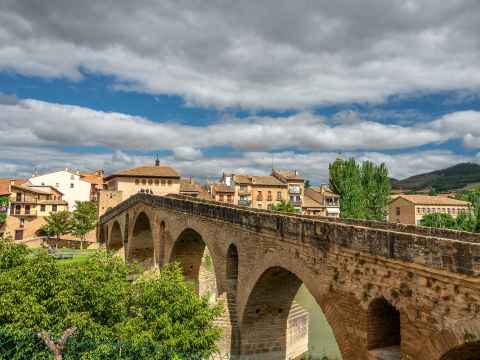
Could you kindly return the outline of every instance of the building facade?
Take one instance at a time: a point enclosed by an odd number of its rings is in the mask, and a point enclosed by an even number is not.
[[[90,201],[94,202],[98,201],[98,194],[100,190],[106,189],[105,174],[103,170],[98,170],[94,172],[84,172],[80,173],[81,179],[89,183],[90,183]]]
[[[287,184],[288,190],[288,196],[287,201],[291,203],[297,211],[301,212],[304,196],[304,192],[305,190],[304,185],[305,181],[299,174],[297,170],[291,171],[282,171],[272,170],[272,175],[280,181],[285,184]]]
[[[389,202],[389,212],[388,217],[390,222],[415,225],[420,225],[421,221],[425,215],[439,213],[448,214],[455,218],[461,214],[467,214],[471,212],[471,203],[446,197],[439,196],[417,195],[397,195]]]
[[[313,187],[305,189],[305,192],[302,207],[302,213],[306,215],[327,217],[331,217],[336,218],[340,217],[340,196],[334,193],[330,190],[328,186],[324,185],[318,187]]]
[[[143,166],[125,170],[113,174],[105,178],[106,185],[106,189],[99,192],[98,199],[99,216],[119,203],[138,193],[145,193],[155,195],[179,194],[181,186],[181,178],[178,172],[169,166],[161,166],[157,160],[154,166]]]
[[[0,229],[0,236],[5,235],[10,235],[16,241],[38,237],[41,229],[45,223],[45,218],[52,213],[63,211],[68,211],[68,203],[63,198],[63,194],[55,188],[51,186],[35,186],[28,183],[21,185],[11,185],[10,190],[9,201],[10,205],[6,220]]]
[[[41,186],[52,186],[63,194],[63,200],[68,201],[68,210],[71,211],[75,210],[77,200],[79,202],[90,201],[91,197],[91,183],[83,180],[79,172],[73,171],[67,168],[67,169],[33,177],[29,179],[29,182],[34,185]]]

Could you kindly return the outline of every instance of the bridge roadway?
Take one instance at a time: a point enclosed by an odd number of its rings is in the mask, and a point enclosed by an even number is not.
[[[175,195],[161,197],[139,193],[101,216],[98,229],[98,240],[124,256],[126,260],[142,262],[146,267],[160,267],[175,260],[182,265],[187,279],[194,282],[200,294],[210,294],[212,301],[225,300],[225,315],[218,321],[225,333],[219,348],[233,358],[250,359],[293,359],[306,351],[308,336],[308,316],[293,300],[300,286],[304,284],[323,311],[332,329],[344,360],[379,359],[383,356],[394,359],[437,360],[480,360],[480,236],[456,231],[356,220],[341,220],[282,214]]]

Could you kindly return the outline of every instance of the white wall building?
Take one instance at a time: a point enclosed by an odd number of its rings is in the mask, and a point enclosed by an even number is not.
[[[69,169],[58,171],[33,177],[28,180],[34,185],[49,185],[54,187],[63,193],[63,200],[67,200],[69,211],[75,210],[76,201],[90,201],[91,184],[88,182],[81,179],[80,174]]]

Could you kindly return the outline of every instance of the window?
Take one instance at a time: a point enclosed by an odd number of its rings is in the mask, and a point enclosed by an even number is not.
[[[242,192],[246,192],[247,190],[247,186],[245,185],[240,185],[240,191]]]
[[[71,180],[75,180],[75,176],[73,175],[71,175],[70,178]]]
[[[16,201],[21,201],[22,199],[22,194],[20,193],[16,193]]]
[[[153,180],[151,179],[149,179],[148,182],[149,185],[152,185],[153,184]]]
[[[396,211],[396,215],[399,216],[400,216],[401,211],[399,206],[398,208],[397,206]]]
[[[70,183],[70,188],[74,188],[74,183]]]
[[[139,179],[135,179],[135,184],[138,185],[139,185],[140,182]]]
[[[231,203],[233,201],[232,197],[233,196],[229,194],[228,196],[227,194],[227,202]]]
[[[158,186],[159,184],[159,180],[157,179],[155,179],[155,185]]]
[[[142,179],[142,184],[145,185],[146,185],[147,182],[146,179]]]
[[[25,205],[25,213],[26,215],[30,215],[30,205]]]
[[[166,186],[166,180],[161,180],[161,186]]]
[[[57,212],[57,205],[52,205],[52,212]]]
[[[272,195],[271,191],[268,191],[267,200],[268,201],[272,201]]]
[[[25,219],[24,218],[20,218],[20,227],[23,228],[25,223]]]
[[[169,186],[172,185],[172,181],[170,180],[167,181],[167,182]]]
[[[57,184],[55,185],[57,188],[61,186],[60,185],[59,183],[55,183]]]
[[[280,191],[278,191],[277,194],[277,199],[278,201],[282,200],[282,195]]]
[[[15,214],[18,215],[21,213],[21,207],[20,205],[16,205],[15,208]]]
[[[263,198],[262,191],[258,191],[257,196],[257,201],[263,201]]]
[[[41,205],[40,207],[40,211],[43,212],[47,211],[46,210],[46,206],[45,205]]]
[[[262,203],[257,203],[257,207],[259,208],[262,208]]]
[[[219,200],[223,202],[224,200],[224,195],[222,194],[219,195]]]

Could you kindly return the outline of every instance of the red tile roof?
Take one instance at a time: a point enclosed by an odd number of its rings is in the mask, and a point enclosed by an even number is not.
[[[178,172],[172,168],[168,166],[142,166],[130,169],[129,169],[115,173],[105,178],[105,180],[109,180],[116,177],[144,177],[157,178],[155,177],[162,178],[181,178]]]

